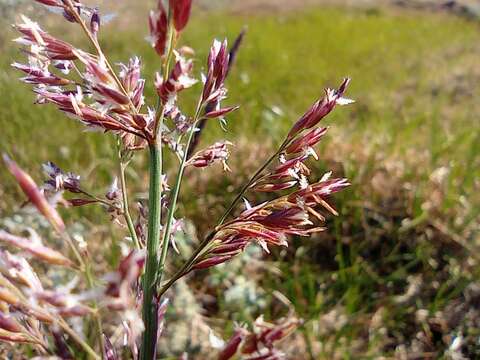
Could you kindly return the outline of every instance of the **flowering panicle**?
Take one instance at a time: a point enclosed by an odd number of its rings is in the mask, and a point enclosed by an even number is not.
[[[312,216],[323,222],[323,217],[314,210],[316,206],[327,204],[324,194],[316,196],[317,203],[312,203],[310,195],[294,193],[289,197],[282,197],[259,205],[252,208],[247,203],[247,209],[235,219],[222,225],[217,229],[209,247],[196,260],[193,269],[206,268],[225,262],[242,252],[252,241],[257,243],[268,253],[268,245],[281,246],[288,246],[287,235],[307,236],[314,232],[324,231],[323,227],[315,225],[311,218]],[[337,190],[343,186],[349,185],[342,179],[337,179]]]
[[[249,360],[261,359],[276,360],[285,359],[284,354],[274,348],[275,343],[290,335],[302,322],[298,319],[292,316],[291,317],[282,319],[275,324],[265,322],[262,317],[257,318],[253,326],[252,332],[245,327],[237,326],[232,336],[218,356],[218,360],[227,360],[240,355],[240,359]]]
[[[191,76],[193,61],[185,59],[181,53],[174,51],[175,59],[175,64],[166,81],[158,72],[156,76],[155,87],[164,107],[164,116],[173,122],[172,130],[164,123],[161,128],[162,142],[167,145],[181,158],[184,152],[183,144],[178,141],[193,126],[192,119],[183,114],[177,105],[177,96],[180,91],[190,87],[198,81]],[[220,108],[220,101],[226,98],[226,90],[224,82],[228,66],[228,51],[226,51],[226,41],[222,43],[215,40],[210,52],[208,63],[209,70],[207,77],[202,78],[204,83],[200,105],[205,111],[200,121],[215,118],[219,118],[223,123],[225,115],[238,109],[238,106]],[[228,155],[226,145],[216,144],[205,150],[200,160],[200,154],[195,154],[195,161],[191,155],[187,165],[193,165],[197,167],[204,167],[215,161],[220,161],[225,165],[224,161]]]
[[[27,260],[22,254],[27,253],[42,261],[52,265],[71,266],[72,262],[60,253],[43,245],[36,234],[32,232],[32,238],[28,239],[10,234],[0,229],[0,241],[6,243],[13,248],[22,251],[17,254],[12,254],[8,251],[0,250],[0,339],[17,343],[22,342],[38,344],[46,346],[39,323],[60,325],[60,329],[65,329],[65,323],[63,319],[73,317],[82,317],[94,314],[96,310],[87,303],[97,298],[100,307],[124,313],[123,317],[130,323],[129,328],[138,335],[143,329],[138,311],[136,289],[138,278],[142,271],[145,255],[143,251],[133,252],[121,261],[117,271],[105,276],[106,285],[89,291],[73,292],[78,282],[76,277],[69,283],[63,286],[58,286],[54,289],[46,289],[40,279]]]
[[[209,114],[208,118],[207,116],[202,117],[198,123],[197,128],[198,129],[195,133],[191,143],[188,149],[187,148],[189,158],[193,154],[196,148],[199,143],[200,137],[202,133],[205,129],[208,119],[217,116],[225,116],[228,112],[236,110],[238,107],[222,109],[222,113],[218,113],[216,109],[211,106],[216,104],[214,104],[210,104],[205,107],[205,114]],[[229,50],[229,58],[227,72],[227,76],[229,72],[235,61],[237,54],[246,32],[246,29],[244,28],[235,39],[232,46]]]
[[[252,183],[250,187],[259,192],[274,192],[291,188],[297,185],[302,189],[307,189],[309,186],[308,177],[311,172],[305,162],[311,156],[317,160],[319,159],[313,147],[324,137],[328,130],[328,127],[316,127],[321,119],[331,112],[336,104],[345,105],[353,102],[353,100],[342,98],[350,81],[347,77],[342,83],[338,90],[325,89],[326,96],[322,99],[317,101],[292,127],[286,139],[279,157],[280,164],[267,173],[261,176]]]
[[[337,216],[336,210],[327,202],[327,197],[349,185],[346,179],[330,179],[331,173],[327,173],[317,182],[310,184],[308,178],[311,172],[305,163],[310,156],[319,159],[312,147],[327,133],[327,128],[316,128],[317,123],[331,111],[337,103],[345,104],[353,102],[342,97],[350,80],[346,79],[337,91],[327,89],[325,98],[316,102],[312,108],[293,126],[281,150],[279,157],[279,164],[265,174],[259,176],[250,184],[249,188],[261,192],[274,192],[286,190],[298,185],[299,189],[281,197],[259,205],[252,208],[247,202],[247,209],[235,219],[222,225],[217,228],[209,245],[196,259],[191,269],[207,268],[227,261],[243,251],[250,243],[256,242],[268,253],[268,245],[288,246],[287,236],[292,235],[306,236],[314,232],[323,231],[324,227],[315,225],[315,221],[322,222],[326,220],[316,209],[320,207]],[[302,130],[313,129],[305,133]],[[203,160],[201,164],[207,163]]]

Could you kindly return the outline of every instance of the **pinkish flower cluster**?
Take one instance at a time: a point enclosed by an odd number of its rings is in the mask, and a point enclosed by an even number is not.
[[[43,169],[48,178],[45,182],[44,187],[47,191],[57,192],[61,190],[65,190],[73,193],[77,193],[81,192],[80,185],[80,176],[70,172],[66,173],[64,172],[57,166],[52,162],[48,162],[43,165]]]
[[[227,141],[222,142],[218,142],[214,144],[203,150],[202,150],[191,156],[186,165],[191,165],[200,168],[207,167],[217,162],[222,163],[224,171],[231,171],[226,162],[229,156],[228,146],[234,145]]]
[[[158,2],[156,11],[151,11],[149,16],[150,42],[152,46],[160,56],[164,55],[166,51],[167,40],[169,28],[168,27],[168,15],[166,9],[160,0]],[[177,32],[180,32],[184,29],[188,22],[190,15],[192,0],[169,0],[169,4],[172,14],[174,27]]]
[[[287,237],[290,235],[307,236],[315,232],[323,231],[324,227],[317,224],[326,220],[317,209],[322,208],[337,216],[336,210],[327,202],[327,197],[349,185],[347,179],[342,178],[330,179],[331,173],[327,173],[317,182],[310,184],[308,178],[311,172],[305,162],[310,156],[318,158],[313,148],[327,132],[327,128],[317,128],[316,124],[333,109],[336,104],[347,104],[353,102],[342,97],[350,80],[345,78],[338,91],[326,89],[326,95],[323,99],[316,102],[294,125],[282,147],[279,157],[280,164],[265,174],[259,176],[250,184],[250,188],[260,192],[275,192],[289,189],[297,185],[299,189],[281,197],[253,207],[247,203],[247,209],[235,219],[220,226],[216,230],[210,244],[196,260],[191,269],[201,269],[224,263],[243,251],[250,243],[256,242],[268,253],[268,245],[283,246],[288,246]]]
[[[55,61],[62,61],[75,60],[79,57],[74,47],[68,43],[58,39],[50,35],[41,29],[38,24],[32,21],[28,18],[24,16],[21,16],[23,23],[16,25],[16,29],[23,35],[19,38],[15,39],[16,42],[22,45],[27,46],[26,53],[32,56],[32,60],[38,67],[32,70],[41,70],[40,65],[48,65],[48,62]],[[29,73],[25,67],[22,70]]]
[[[65,225],[62,219],[54,207],[48,202],[43,193],[29,175],[23,170],[12,160],[8,156],[4,155],[3,158],[9,170],[15,178],[25,194],[26,194],[29,200],[38,210],[52,225],[57,232],[61,232],[65,230]]]
[[[157,71],[156,76],[155,87],[160,98],[164,104],[168,103],[172,104],[175,102],[177,93],[182,90],[192,86],[198,81],[190,76],[193,68],[193,60],[187,60],[178,53],[175,53],[176,59],[176,63],[169,76],[165,81]]]
[[[134,299],[135,297],[133,291],[136,287],[138,279],[142,273],[145,260],[145,251],[133,251],[121,261],[116,271],[107,275],[104,279],[106,282],[106,287],[105,294],[109,296],[109,299],[107,303],[109,308],[116,309],[125,309],[129,308],[129,299]]]
[[[35,86],[34,91],[37,95],[37,104],[50,103],[54,104],[62,111],[92,128],[116,132],[124,137],[128,146],[135,147],[143,140],[149,140],[153,137],[149,123],[153,115],[141,112],[144,101],[143,96],[144,80],[140,78],[140,62],[138,58],[131,59],[127,65],[120,64],[121,71],[118,78],[113,72],[102,53],[96,54],[90,54],[50,35],[41,29],[38,24],[23,16],[23,23],[16,26],[17,30],[23,35],[15,41],[26,47],[25,52],[28,56],[28,64],[13,63],[13,67],[28,74],[22,80]],[[91,11],[92,22],[97,24],[99,17],[98,12]],[[63,7],[71,13],[68,1],[54,6]],[[81,17],[85,13],[77,13],[78,21],[84,21]],[[73,68],[76,76],[69,76]]]
[[[166,48],[168,27],[168,19],[166,11],[162,3],[158,0],[158,6],[156,11],[152,10],[149,15],[149,23],[150,35],[149,39],[152,46],[154,48],[158,55],[162,56],[165,52]]]
[[[255,322],[253,326],[253,331],[250,331],[244,327],[237,327],[232,336],[218,356],[218,360],[227,360],[235,357],[244,360],[280,360],[286,358],[284,354],[274,348],[275,343],[283,339],[292,333],[300,324],[300,320],[294,317],[284,318],[276,324],[266,323],[261,316]]]
[[[79,297],[67,294],[59,290],[45,290],[34,269],[21,253],[13,254],[8,251],[0,250],[0,301],[2,301],[2,310],[0,314],[0,339],[9,341],[30,343],[45,346],[45,341],[41,328],[42,324],[50,324],[58,320],[58,316],[64,317],[81,316],[91,312],[88,307],[79,303]],[[12,248],[28,253],[35,259],[48,265],[72,267],[73,263],[59,252],[51,249],[43,244],[38,235],[32,229],[30,238],[13,235],[0,229],[0,241]]]
[[[193,65],[192,60],[187,60],[178,52],[174,52],[176,64],[165,81],[158,72],[156,76],[155,86],[160,99],[164,105],[164,116],[172,121],[174,127],[170,128],[164,123],[161,130],[162,136],[162,142],[166,144],[182,158],[184,150],[182,145],[178,140],[193,126],[192,119],[184,115],[179,108],[177,102],[177,94],[181,91],[194,85],[198,81],[191,76]],[[220,102],[226,98],[227,91],[224,85],[225,77],[228,70],[229,55],[226,40],[222,43],[215,40],[211,48],[208,60],[208,75],[203,77],[204,84],[200,101],[199,108],[206,110],[200,121],[217,118],[223,123],[226,115],[238,109],[238,106],[220,107]],[[204,167],[215,161],[220,161],[224,164],[228,153],[225,145],[217,143],[204,151],[202,161],[199,153],[195,161],[192,157],[187,164],[198,167]]]
[[[226,98],[227,91],[224,85],[224,83],[228,70],[230,56],[227,47],[227,41],[220,42],[215,40],[209,54],[208,61],[208,71],[206,77],[204,76],[203,81],[204,85],[203,89],[202,100],[210,111],[205,115],[207,118],[220,117],[236,109],[235,107],[221,109],[220,104],[222,100]]]
[[[324,227],[316,225],[315,221],[323,222],[325,219],[315,208],[322,207],[336,214],[335,210],[328,203],[326,199],[329,195],[336,192],[349,185],[347,179],[330,179],[326,177],[320,181],[305,188],[271,201],[252,207],[247,204],[247,209],[235,219],[226,223],[218,228],[209,247],[197,260],[192,269],[206,268],[226,262],[243,251],[252,241],[258,244],[268,253],[268,245],[281,246],[288,246],[287,235],[307,236],[315,232],[324,231]]]
[[[330,113],[337,104],[342,105],[350,104],[354,101],[342,97],[350,81],[348,78],[343,81],[338,90],[326,89],[324,98],[315,102],[311,108],[295,123],[290,131],[284,144],[284,147],[279,157],[280,164],[272,170],[255,181],[251,186],[254,190],[262,192],[273,192],[288,189],[298,185],[301,189],[305,189],[309,187],[308,178],[311,172],[305,162],[310,156],[318,160],[318,157],[313,147],[319,142],[328,131],[328,127],[316,127],[324,117]]]
[[[118,186],[118,181],[116,177],[103,197],[94,195],[88,192],[81,187],[80,180],[80,176],[70,172],[65,172],[52,162],[48,162],[42,165],[47,178],[42,188],[44,195],[49,198],[53,198],[64,191],[75,194],[75,198],[64,199],[57,196],[56,199],[58,202],[63,201],[68,206],[83,206],[93,204],[101,204],[105,206],[107,210],[115,220],[119,214],[120,215],[122,207],[120,203],[121,191]]]
[[[106,285],[87,291],[75,291],[78,284],[77,278],[68,284],[50,289],[45,288],[36,272],[30,264],[21,253],[13,254],[5,250],[0,250],[0,299],[1,303],[0,320],[0,339],[5,341],[38,345],[44,349],[49,349],[42,326],[55,324],[55,328],[59,327],[64,330],[70,331],[65,319],[75,317],[82,317],[95,314],[98,310],[90,306],[92,300],[97,300],[100,308],[123,313],[126,336],[132,336],[133,341],[137,340],[143,328],[137,304],[138,300],[136,295],[139,277],[142,272],[145,256],[144,251],[134,251],[121,261],[117,271],[105,276]],[[37,234],[32,229],[30,238],[25,238],[0,230],[0,241],[10,247],[30,254],[33,258],[51,266],[74,267],[73,262],[59,252],[55,251],[44,245]]]
[[[327,115],[333,110],[336,105],[347,105],[353,103],[353,100],[343,97],[350,80],[349,78],[346,78],[337,90],[331,89],[326,89],[324,97],[313,104],[313,105],[294,125],[288,134],[288,139],[292,139],[303,131],[311,128],[315,126]]]
[[[172,9],[173,21],[175,29],[180,32],[185,28],[189,19],[191,10],[192,0],[169,0],[169,4],[171,9]]]

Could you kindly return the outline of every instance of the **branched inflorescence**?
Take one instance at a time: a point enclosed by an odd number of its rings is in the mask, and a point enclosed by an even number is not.
[[[44,163],[45,183],[40,186],[6,154],[4,161],[26,195],[28,200],[51,225],[58,243],[64,243],[69,249],[54,249],[31,227],[0,230],[0,242],[16,252],[0,249],[0,340],[31,344],[39,354],[53,353],[64,358],[74,357],[73,350],[92,358],[119,359],[121,346],[127,347],[132,358],[155,359],[158,339],[162,331],[168,302],[164,295],[177,280],[191,272],[224,263],[243,252],[248,245],[256,243],[268,253],[272,246],[287,246],[290,236],[305,236],[325,230],[323,210],[338,215],[327,199],[350,184],[344,178],[332,178],[329,172],[316,181],[306,161],[312,157],[319,160],[314,148],[329,130],[318,123],[337,106],[353,102],[343,96],[350,81],[346,78],[336,90],[330,89],[293,125],[277,151],[263,163],[238,193],[216,225],[193,252],[191,256],[167,281],[163,281],[170,246],[181,221],[175,217],[184,173],[220,163],[224,170],[231,171],[226,162],[233,144],[227,141],[218,141],[202,150],[194,151],[206,121],[216,120],[223,126],[227,125],[225,117],[239,107],[221,105],[227,96],[225,81],[244,35],[243,30],[230,50],[226,41],[213,41],[204,72],[197,80],[193,66],[193,49],[176,46],[190,16],[192,0],[160,1],[148,20],[151,45],[160,57],[160,67],[153,80],[157,99],[150,102],[144,98],[145,81],[141,74],[141,60],[137,57],[113,66],[98,42],[102,19],[99,10],[73,0],[36,0],[36,2],[62,13],[66,20],[76,24],[90,42],[90,49],[81,49],[46,32],[38,24],[24,16],[15,27],[21,36],[14,41],[22,46],[27,58],[25,63],[12,63],[13,67],[23,73],[22,81],[33,86],[37,104],[53,104],[63,113],[91,128],[111,133],[117,138],[118,173],[104,194],[99,195],[87,190],[78,175],[63,170],[51,162]],[[88,242],[75,240],[57,209],[58,205],[73,206],[102,205],[115,222],[128,230],[129,236],[123,243],[126,251],[116,270],[102,275],[95,274]],[[250,359],[278,359],[284,356],[273,347],[275,342],[285,337],[301,323],[292,316],[276,324],[270,324],[258,319],[251,331],[239,326],[231,339],[219,353],[219,359],[228,359],[236,355]],[[150,156],[150,181],[148,205],[140,204],[136,223],[132,219],[128,200],[126,170],[136,153],[147,148]],[[181,109],[178,101],[181,91],[201,85],[194,113],[189,115]],[[37,274],[43,268],[39,263],[61,268],[63,273],[72,273],[67,284],[52,286],[47,273]],[[167,149],[179,160],[178,169],[167,177],[163,164],[164,153]],[[95,327],[97,334],[80,334],[69,319],[85,318],[89,328]],[[252,193],[271,193],[271,200],[254,206],[245,199]],[[122,344],[111,340],[110,333],[123,332],[125,340]],[[116,312],[118,320],[105,326],[106,312]],[[246,207],[237,217],[229,218],[243,199]]]

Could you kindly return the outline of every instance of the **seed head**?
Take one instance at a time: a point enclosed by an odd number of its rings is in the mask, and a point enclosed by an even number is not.
[[[211,48],[208,59],[208,71],[204,81],[204,86],[202,100],[214,109],[216,110],[221,100],[225,98],[226,90],[224,87],[224,81],[228,70],[229,58],[229,54],[227,48],[227,41],[220,42],[215,40]]]
[[[117,354],[115,348],[108,337],[104,334],[103,335],[102,333],[104,346],[103,351],[103,358],[106,360],[118,360],[120,359]]]
[[[58,213],[52,205],[50,205],[43,194],[29,175],[24,171],[12,160],[4,153],[3,157],[8,169],[15,178],[22,189],[32,203],[38,210],[43,215],[47,218],[54,228],[59,232],[63,232],[65,228],[63,221]]]
[[[99,10],[98,8],[94,8],[91,15],[90,22],[90,30],[93,36],[96,38],[99,30],[100,28],[101,23]]]
[[[158,1],[158,7],[156,11],[151,10],[149,17],[149,23],[150,35],[149,39],[152,46],[154,48],[158,55],[162,56],[165,52],[165,50],[167,39],[168,23],[167,14],[163,5],[161,1]]]
[[[30,265],[24,257],[17,255],[12,254],[7,251],[0,250],[0,272],[5,276],[11,280],[24,285],[33,290],[42,290],[42,285],[40,281],[38,276]]]
[[[265,322],[261,315],[255,322],[251,331],[244,327],[237,326],[232,336],[218,356],[218,360],[226,360],[234,358],[237,355],[243,354],[245,356],[249,355],[247,359],[283,359],[284,355],[274,348],[275,343],[290,335],[302,322],[293,316],[281,319],[274,324]]]
[[[0,313],[0,329],[1,329],[14,333],[20,333],[24,331],[23,327],[22,327],[14,317],[6,315],[1,312]]]
[[[327,115],[331,112],[336,105],[346,105],[355,101],[343,97],[350,80],[349,78],[345,78],[338,90],[329,89],[325,89],[325,96],[321,99],[314,103],[310,109],[296,122],[288,134],[288,138],[292,139],[298,134],[304,130],[314,127]]]
[[[173,14],[173,20],[175,29],[180,32],[185,28],[189,19],[192,4],[192,0],[169,0],[169,4]]]
[[[46,190],[51,191],[58,192],[56,191],[66,190],[73,193],[80,193],[80,176],[70,172],[66,173],[62,171],[59,167],[52,162],[48,162],[42,165],[44,173],[46,174],[48,178],[45,182],[44,187]]]
[[[43,56],[48,60],[73,60],[77,59],[76,50],[73,46],[68,43],[55,38],[41,29],[38,24],[32,21],[28,18],[22,15],[21,18],[23,22],[15,27],[23,36],[14,40],[21,45],[29,46],[31,55]]]
[[[13,235],[3,230],[0,230],[0,241],[8,244],[20,250],[26,251],[34,256],[40,260],[53,265],[72,266],[72,262],[67,258],[63,255],[57,251],[47,247],[43,245],[40,239],[33,231],[30,239],[23,237]]]
[[[231,171],[226,162],[229,156],[228,146],[233,144],[225,140],[225,142],[218,142],[212,145],[205,149],[200,151],[195,154],[188,160],[187,165],[192,165],[192,166],[201,168],[209,166],[216,162],[221,162],[225,171]]]
[[[172,106],[176,99],[177,93],[182,90],[192,86],[198,81],[190,76],[193,68],[193,60],[187,60],[177,52],[175,52],[176,62],[174,67],[170,73],[168,79],[164,80],[159,73],[156,73],[155,87],[160,98],[164,104],[168,103]]]

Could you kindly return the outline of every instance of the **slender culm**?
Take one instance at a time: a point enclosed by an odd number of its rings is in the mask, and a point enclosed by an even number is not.
[[[141,355],[141,359],[153,359],[156,353],[157,331],[158,327],[157,318],[157,304],[156,300],[157,286],[157,276],[159,260],[158,256],[161,231],[161,209],[162,165],[161,152],[158,146],[152,144],[149,148],[149,172],[150,176],[149,189],[149,209],[148,222],[147,245],[147,259],[143,281],[143,316],[145,331],[143,335]]]

